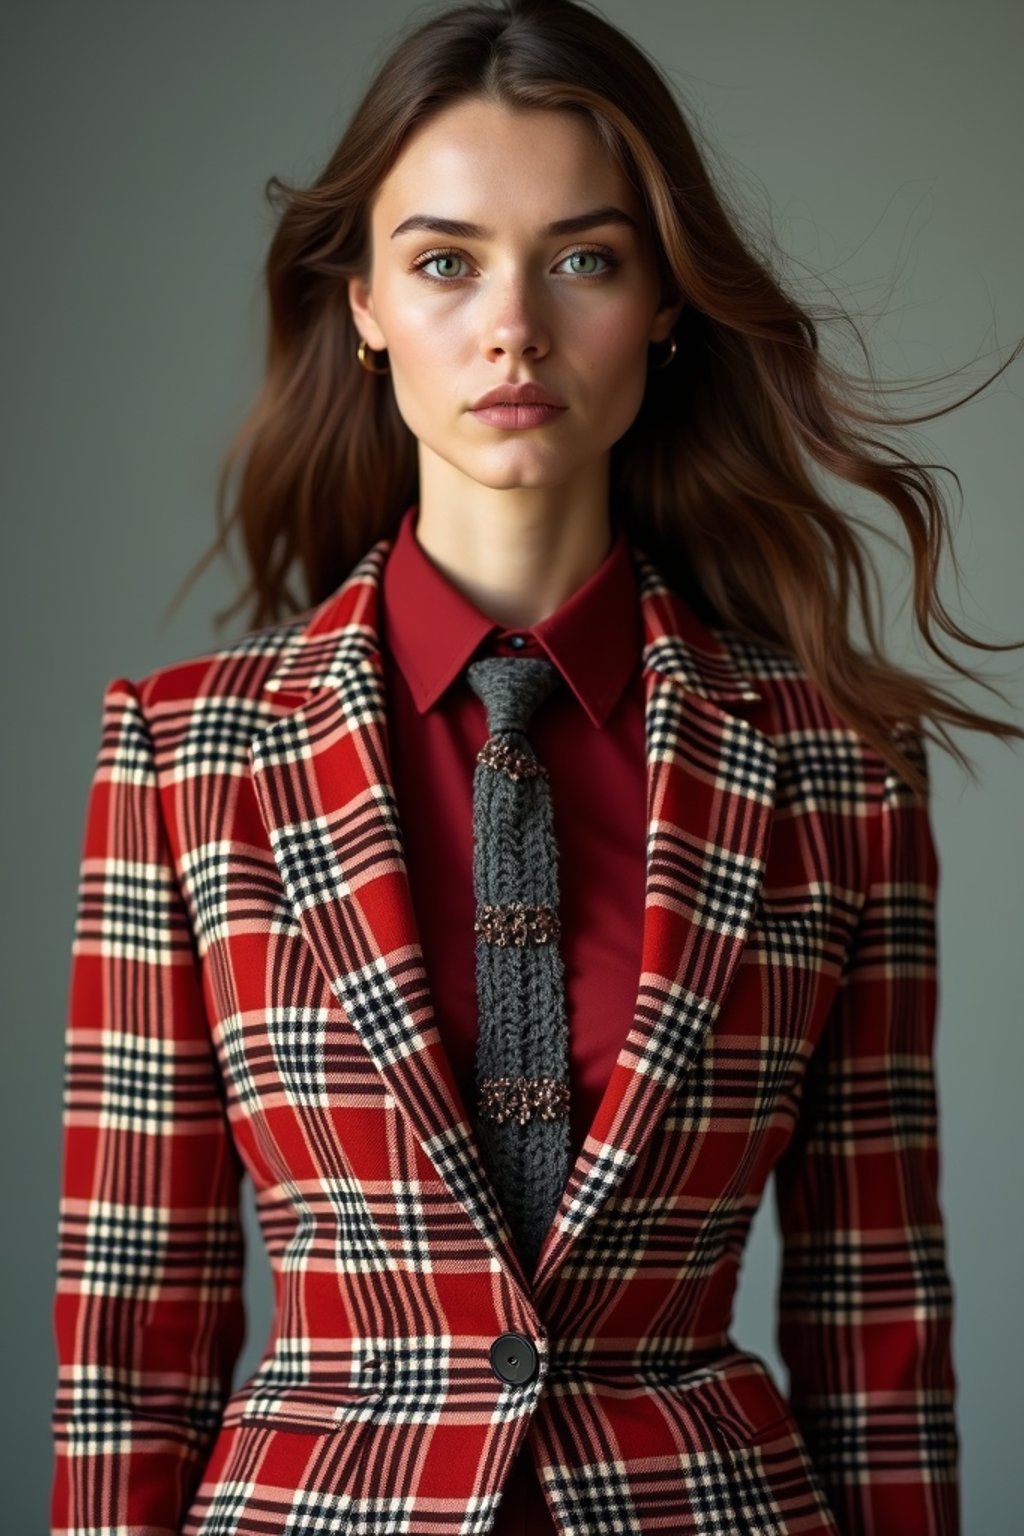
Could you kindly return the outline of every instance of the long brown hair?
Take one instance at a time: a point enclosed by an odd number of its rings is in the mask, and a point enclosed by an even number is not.
[[[667,79],[639,46],[597,14],[572,0],[510,0],[456,6],[410,26],[379,68],[322,173],[306,188],[269,178],[266,196],[280,216],[265,261],[270,327],[263,388],[225,455],[217,486],[218,537],[188,579],[193,580],[239,526],[251,579],[234,604],[217,616],[218,627],[252,597],[252,628],[292,615],[328,597],[377,538],[394,534],[403,511],[418,498],[417,443],[398,411],[392,387],[360,367],[346,278],[369,275],[369,203],[415,128],[459,99],[482,96],[508,106],[582,112],[643,196],[666,295],[687,299],[675,331],[679,355],[671,367],[651,369],[640,412],[610,453],[610,501],[627,532],[705,619],[796,657],[832,707],[923,795],[927,784],[917,762],[890,735],[892,721],[908,721],[974,771],[941,722],[1023,740],[1024,730],[971,709],[882,656],[867,586],[879,580],[852,527],[863,521],[835,508],[813,478],[814,466],[883,498],[902,521],[912,555],[914,616],[931,650],[957,671],[1003,697],[944,650],[932,627],[982,650],[1017,649],[974,639],[950,617],[935,584],[950,527],[933,470],[866,431],[928,421],[956,407],[900,417],[883,407],[864,343],[846,311],[868,365],[867,379],[842,370],[819,350],[818,323],[835,315],[797,304],[727,210]],[[848,633],[853,593],[861,610],[868,649],[858,650]],[[225,512],[232,472],[242,464],[232,512]],[[1023,340],[1005,364],[965,399],[985,388],[1018,356]],[[296,565],[302,582],[296,594],[288,583]]]

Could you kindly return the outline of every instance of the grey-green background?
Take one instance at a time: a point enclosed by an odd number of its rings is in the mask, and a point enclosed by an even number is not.
[[[261,265],[272,224],[261,190],[270,173],[302,179],[320,168],[393,31],[415,12],[404,0],[359,5],[330,0],[88,0],[3,0],[0,22],[4,234],[0,254],[2,308],[3,760],[3,1308],[0,1526],[23,1534],[46,1531],[50,1475],[49,1416],[54,1380],[50,1309],[54,1278],[63,1028],[79,849],[104,685],[216,644],[212,616],[237,590],[228,564],[209,569],[168,623],[169,598],[214,533],[213,482],[220,456],[259,380],[262,358]],[[922,378],[968,363],[962,378],[906,397],[904,409],[937,405],[978,384],[1024,331],[1022,196],[1024,10],[1016,0],[740,3],[736,0],[608,0],[601,8],[668,68],[713,147],[716,166],[756,227],[774,229],[803,298],[846,301],[860,316],[883,378]],[[965,1532],[1002,1536],[1019,1506],[1019,1384],[1024,1378],[1020,1097],[1024,1066],[1020,968],[1024,881],[1022,748],[963,732],[981,778],[975,786],[947,754],[933,753],[933,817],[941,869],[939,1066],[943,1197],[958,1305],[955,1338],[963,1445]],[[961,622],[988,641],[1024,638],[1023,360],[976,401],[914,433],[913,450],[961,476],[963,512],[949,476],[961,589],[947,560],[941,589]],[[772,1338],[778,1250],[769,1204],[756,1221],[741,1284],[735,1334],[782,1372]],[[955,648],[1003,688],[1009,703],[948,674],[963,699],[1024,721],[1023,654],[991,655]],[[875,552],[887,578],[892,652],[938,675],[938,665],[910,645],[904,566],[879,543]],[[238,1379],[260,1354],[270,1318],[266,1265],[255,1238],[248,1287],[251,1328]],[[844,504],[887,525],[889,510],[841,487]]]

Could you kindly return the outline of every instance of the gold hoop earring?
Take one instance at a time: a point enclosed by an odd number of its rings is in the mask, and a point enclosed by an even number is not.
[[[659,361],[656,366],[660,368],[668,366],[673,361],[677,354],[677,345],[674,333],[670,333],[670,350],[665,358]]]
[[[389,364],[382,368],[375,367],[372,362],[368,361],[368,344],[364,337],[360,342],[357,352],[357,357],[360,363],[365,370],[373,374],[386,374],[390,372]]]

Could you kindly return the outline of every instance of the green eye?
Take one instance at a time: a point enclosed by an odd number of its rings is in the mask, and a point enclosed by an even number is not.
[[[432,273],[425,270],[434,263],[449,262],[462,262],[465,258],[457,250],[437,250],[423,254],[413,265],[412,270],[421,273],[428,280],[439,284],[455,282],[459,277],[460,273]],[[597,270],[577,271],[573,274],[588,278],[602,277],[619,265],[618,261],[609,251],[588,247],[584,247],[570,253],[562,262],[596,257],[604,263],[604,267]]]
[[[588,250],[585,250],[573,253],[567,260],[574,261],[581,259],[599,257],[600,253]]]
[[[422,265],[426,266],[434,262],[448,262],[452,263],[457,262],[462,259],[453,253],[443,253],[443,254],[430,258]],[[454,276],[453,272],[441,275]]]

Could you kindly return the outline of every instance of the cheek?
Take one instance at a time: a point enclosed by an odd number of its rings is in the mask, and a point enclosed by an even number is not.
[[[449,343],[445,328],[410,316],[392,323],[389,334],[399,339],[389,348],[390,384],[399,413],[415,436],[424,437],[431,431],[431,422],[436,422],[445,402],[444,394],[439,388],[439,381],[452,377],[449,365]]]
[[[647,382],[647,345],[645,319],[634,314],[629,316],[609,316],[595,322],[588,329],[585,340],[586,353],[582,360],[582,370],[587,377],[588,413],[593,427],[598,428],[609,441],[617,440],[630,426],[642,404]]]
[[[650,320],[649,310],[639,304],[622,303],[598,310],[589,316],[581,334],[588,349],[595,358],[601,361],[602,370],[612,372],[616,369],[644,363],[648,344],[647,336]]]
[[[438,308],[412,305],[392,318],[389,333],[398,339],[390,351],[393,386],[398,406],[427,419],[445,408],[447,398],[444,388],[453,386],[463,372],[467,350],[472,348],[472,335],[465,316],[452,312],[447,315],[440,313]]]
[[[437,315],[429,316],[415,309],[407,315],[399,316],[391,326],[391,333],[397,340],[390,352],[397,370],[413,384],[424,387],[433,368],[436,377],[438,360],[446,354],[451,344],[451,327],[439,322]]]
[[[600,310],[588,316],[585,324],[579,327],[578,338],[574,345],[593,388],[598,396],[606,395],[610,402],[619,401],[631,392],[630,386],[634,384],[642,393],[647,363],[648,345],[649,311],[637,305],[622,305]]]

